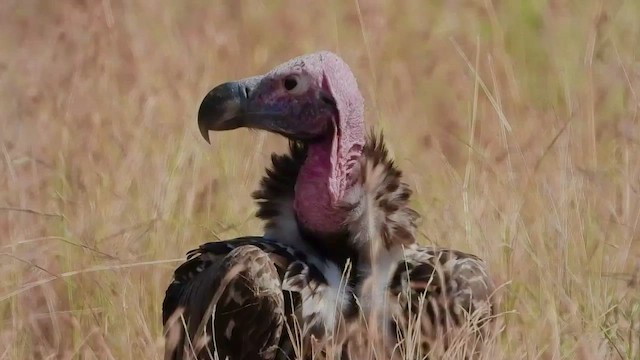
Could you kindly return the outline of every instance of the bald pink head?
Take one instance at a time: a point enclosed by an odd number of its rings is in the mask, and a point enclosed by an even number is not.
[[[341,211],[341,205],[350,182],[352,169],[361,153],[365,141],[364,102],[355,78],[348,65],[336,54],[325,51],[293,58],[264,75],[220,85],[212,90],[205,98],[200,108],[198,121],[204,137],[208,139],[207,130],[228,130],[240,127],[247,127],[267,130],[281,134],[290,138],[308,143],[309,151],[296,183],[294,206],[299,219],[308,230],[321,233],[333,233],[342,230],[346,214]]]
[[[350,182],[351,171],[361,153],[365,141],[364,116],[364,101],[354,76],[347,64],[338,56],[329,52],[321,52],[297,59],[308,60],[313,68],[317,70],[316,76],[321,82],[322,89],[330,94],[336,104],[337,112],[334,118],[333,134],[324,141],[311,144],[307,158],[300,172],[296,186],[294,206],[299,219],[307,229],[320,233],[333,233],[341,231],[346,215],[340,206]]]

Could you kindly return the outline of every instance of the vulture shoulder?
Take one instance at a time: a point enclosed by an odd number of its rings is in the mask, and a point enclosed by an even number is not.
[[[165,359],[175,360],[188,358],[211,359],[215,351],[220,359],[270,359],[291,357],[299,349],[294,349],[290,331],[306,320],[295,318],[301,315],[303,304],[308,307],[316,304],[313,300],[325,282],[320,273],[312,266],[308,266],[306,257],[295,249],[260,237],[244,237],[231,240],[207,243],[188,253],[186,261],[175,270],[174,279],[166,291],[163,307],[163,323],[165,327]],[[314,309],[307,309],[307,312],[314,313]]]
[[[442,356],[452,349],[462,349],[470,356],[481,351],[483,343],[488,340],[491,321],[494,317],[496,309],[495,296],[496,288],[489,274],[486,262],[474,255],[455,250],[436,247],[413,246],[404,250],[404,258],[398,265],[389,284],[389,295],[394,304],[393,308],[396,330],[403,350],[421,357],[438,354]]]

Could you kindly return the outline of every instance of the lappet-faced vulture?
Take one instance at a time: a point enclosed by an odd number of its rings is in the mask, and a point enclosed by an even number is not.
[[[187,262],[177,269],[163,304],[163,318],[167,332],[167,358],[179,359],[182,353],[205,358],[216,349],[221,359],[269,359],[289,356],[307,358],[321,354],[326,357],[360,359],[421,358],[439,351],[447,351],[468,329],[466,357],[479,348],[487,334],[486,329],[496,310],[492,298],[494,287],[484,262],[475,256],[454,250],[416,245],[417,213],[409,207],[410,190],[387,151],[382,137],[366,133],[364,119],[364,102],[353,74],[346,63],[334,53],[324,51],[295,58],[263,75],[218,85],[202,101],[198,116],[199,128],[205,139],[209,140],[208,130],[223,131],[242,127],[270,131],[287,137],[291,143],[289,154],[272,156],[272,163],[254,196],[258,203],[258,216],[266,222],[265,235],[205,244],[190,254]],[[182,316],[169,319],[177,310]]]

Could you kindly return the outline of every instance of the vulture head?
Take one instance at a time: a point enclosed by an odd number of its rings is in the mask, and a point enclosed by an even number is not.
[[[330,234],[342,231],[346,213],[342,205],[346,200],[349,188],[353,183],[353,171],[365,143],[364,102],[355,78],[348,65],[338,55],[325,51],[298,57],[278,66],[266,74],[218,85],[209,92],[202,101],[198,115],[198,123],[202,136],[209,142],[208,130],[219,131],[230,130],[242,127],[265,130],[283,135],[291,140],[306,143],[308,148],[307,157],[299,173],[295,189],[294,207],[299,220],[306,229],[321,234]]]

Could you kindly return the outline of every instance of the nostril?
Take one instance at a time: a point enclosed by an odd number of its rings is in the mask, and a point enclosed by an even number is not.
[[[250,88],[248,86],[244,86],[243,89],[245,97],[245,98],[249,98],[250,92]]]

